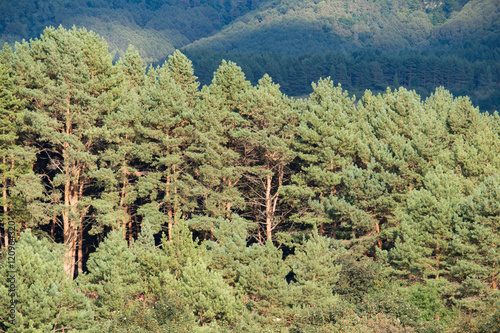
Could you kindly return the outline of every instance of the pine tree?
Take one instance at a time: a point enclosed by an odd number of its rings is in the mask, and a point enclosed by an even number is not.
[[[254,312],[266,318],[280,318],[282,321],[285,316],[290,315],[290,309],[293,299],[291,291],[286,279],[287,276],[290,272],[290,267],[282,260],[282,251],[277,249],[270,240],[265,245],[253,244],[249,250],[249,264],[239,266],[239,284],[250,299],[247,306]]]
[[[123,230],[117,229],[110,232],[105,239],[99,246],[96,252],[92,253],[87,261],[88,273],[81,274],[77,280],[80,289],[84,291],[88,297],[92,299],[97,318],[106,319],[110,319],[118,316],[123,307],[123,305],[144,296],[144,284],[140,272],[140,265],[136,253],[130,248],[123,236]]]
[[[249,222],[233,213],[230,220],[220,218],[218,219],[213,233],[216,241],[208,241],[207,246],[210,257],[209,267],[221,273],[223,277],[229,285],[234,286],[238,283],[240,277],[238,269],[243,265],[248,265],[252,257],[250,248],[246,247],[249,236],[247,230]]]
[[[57,29],[47,28],[39,39],[16,45],[15,66],[20,88],[20,95],[26,103],[26,124],[40,150],[37,157],[39,163],[43,163],[52,171],[48,180],[48,185],[53,196],[62,195],[61,202],[54,210],[52,214],[62,219],[64,241],[68,246],[64,261],[69,278],[73,278],[77,258],[81,262],[82,235],[85,221],[91,206],[91,196],[87,189],[92,182],[88,171],[96,170],[97,150],[98,141],[91,130],[102,124],[103,115],[109,112],[113,107],[115,80],[116,76],[106,44],[94,33],[76,29],[68,30],[61,27]]]
[[[202,261],[195,264],[189,261],[182,269],[182,273],[179,279],[179,290],[193,310],[202,325],[209,323],[215,320],[229,322],[233,322],[237,314],[242,311],[242,305],[238,303],[235,297],[233,288],[226,284],[220,273],[208,270],[206,264]]]
[[[472,194],[461,202],[458,212],[461,217],[456,224],[454,236],[450,243],[450,257],[448,261],[450,273],[453,278],[463,282],[464,295],[472,299],[477,295],[471,291],[482,293],[482,289],[490,288],[498,289],[500,278],[498,267],[500,259],[500,254],[497,248],[500,238],[498,234],[500,210],[499,200],[500,192],[499,176],[497,174],[488,178],[477,187]]]
[[[192,117],[188,99],[188,94],[175,80],[167,63],[157,69],[150,69],[140,100],[143,107],[141,120],[138,126],[138,134],[145,143],[138,148],[142,150],[138,158],[147,165],[144,170],[145,176],[140,178],[138,182],[138,195],[150,201],[140,207],[138,212],[156,226],[167,224],[168,238],[172,238],[171,230],[174,223],[180,219],[183,212],[188,212],[193,209],[194,203],[191,192],[193,181],[190,171],[190,162],[184,155],[192,140]]]
[[[178,50],[176,50],[168,59],[168,66],[170,70],[172,76],[174,80],[188,96],[188,104],[193,107],[199,94],[199,84],[193,70],[192,63],[187,57]]]
[[[172,228],[170,239],[166,237],[162,237],[162,246],[164,253],[164,262],[175,277],[179,277],[182,267],[186,266],[188,262],[194,264],[207,259],[206,247],[203,244],[199,245],[197,241],[193,240],[193,236],[186,223],[181,218]]]
[[[429,138],[429,134],[419,135],[424,131],[429,132],[429,127],[420,120],[427,118],[426,111],[415,92],[410,92],[403,88],[396,91],[389,90],[383,95],[373,96],[368,90],[364,95],[362,105],[358,106],[359,111],[362,116],[363,141],[369,149],[369,159],[362,164],[349,168],[349,172],[344,175],[346,189],[345,193],[347,202],[371,215],[375,224],[370,229],[376,231],[378,248],[382,248],[383,239],[389,235],[393,229],[398,227],[398,220],[394,218],[394,210],[404,199],[409,190],[420,187],[423,177],[432,165],[430,158],[437,161],[439,156],[420,156],[419,152],[425,153],[422,141],[417,148],[414,143],[414,137]],[[440,138],[435,138],[436,146],[442,148]],[[431,153],[437,153],[439,149],[434,149]],[[441,134],[445,135],[441,126]]]
[[[137,260],[140,266],[139,272],[144,283],[144,291],[148,296],[158,298],[162,295],[163,289],[161,286],[162,280],[171,278],[167,273],[169,273],[168,258],[165,258],[165,252],[156,248],[155,239],[155,231],[147,219],[141,223],[141,230],[135,242],[130,246],[133,253],[137,256]]]
[[[91,329],[94,316],[88,299],[74,281],[68,280],[61,259],[64,251],[63,246],[50,242],[45,238],[37,239],[29,229],[22,233],[18,242],[10,244],[14,247],[15,263],[4,257],[2,261],[0,277],[0,294],[3,300],[0,304],[2,312],[0,316],[0,326],[2,330],[12,332],[21,332],[78,331]],[[9,323],[10,301],[10,289],[14,279],[16,305],[15,324]],[[11,263],[15,266],[15,271],[10,267]]]
[[[104,226],[115,228],[121,227],[125,232],[130,243],[133,235],[132,224],[132,216],[136,215],[137,208],[134,204],[137,198],[136,182],[141,173],[138,158],[142,142],[137,134],[137,127],[141,120],[142,114],[140,104],[140,94],[146,77],[144,64],[137,51],[133,47],[129,47],[124,57],[118,64],[120,79],[116,84],[119,90],[120,100],[117,108],[105,116],[103,121],[104,125],[98,130],[102,139],[106,143],[104,151],[100,152],[99,169],[92,174],[100,186],[100,197],[93,201],[93,206],[97,213],[94,233]]]
[[[286,200],[295,208],[293,214],[290,218],[293,222],[315,224],[323,231],[324,224],[332,221],[325,215],[323,210],[313,210],[309,202],[311,200],[321,200],[331,194],[337,195],[342,176],[342,169],[355,161],[363,147],[359,143],[359,126],[356,121],[357,117],[354,102],[340,86],[334,87],[331,79],[324,79],[313,85],[313,93],[301,112],[296,141],[294,147],[300,160],[301,171],[292,176],[292,185],[284,187]],[[333,236],[338,226],[333,225]]]
[[[202,205],[195,211],[190,223],[195,228],[205,230],[212,230],[219,217],[230,218],[233,211],[241,211],[246,206],[240,190],[243,172],[237,142],[231,136],[231,132],[235,130],[243,120],[237,109],[245,93],[251,87],[240,68],[233,63],[224,61],[215,73],[212,84],[201,91],[201,99],[194,109],[195,138],[187,153],[192,162],[197,187],[193,189]]]
[[[437,278],[442,275],[449,277],[448,267],[452,242],[455,236],[456,220],[456,213],[463,194],[463,186],[460,177],[449,171],[444,170],[439,166],[434,171],[427,174],[424,180],[424,188],[411,191],[408,196],[405,207],[398,209],[395,217],[401,221],[401,233],[396,242],[394,248],[390,250],[390,260],[404,274],[410,274],[426,278],[431,277]]]
[[[248,91],[239,107],[239,112],[245,121],[231,133],[231,137],[238,142],[238,149],[240,153],[241,163],[245,168],[245,194],[248,205],[252,207],[256,222],[261,223],[264,227],[266,239],[272,241],[272,232],[283,219],[286,213],[284,209],[280,211],[279,200],[283,185],[289,182],[291,174],[288,164],[295,158],[295,153],[292,148],[295,137],[295,129],[298,122],[298,113],[293,107],[292,101],[280,93],[278,85],[274,84],[269,76],[265,75],[254,88]]]
[[[327,309],[333,304],[338,303],[338,298],[333,295],[333,286],[338,282],[341,266],[334,262],[342,255],[342,251],[337,250],[333,248],[331,239],[317,235],[317,229],[315,229],[312,237],[301,246],[295,249],[295,254],[287,259],[291,266],[295,281],[292,285],[296,298],[294,304],[308,308]]]
[[[0,171],[1,191],[0,206],[2,206],[2,221],[4,233],[0,235],[0,243],[7,247],[9,243],[7,228],[8,222],[13,222],[23,227],[34,226],[39,222],[43,222],[43,218],[40,214],[44,207],[36,199],[42,198],[43,190],[39,178],[34,175],[32,165],[35,159],[35,150],[25,145],[19,137],[21,129],[17,122],[23,117],[22,101],[17,97],[13,75],[10,61],[13,56],[11,48],[5,47],[0,56],[0,125],[2,129],[0,133]]]

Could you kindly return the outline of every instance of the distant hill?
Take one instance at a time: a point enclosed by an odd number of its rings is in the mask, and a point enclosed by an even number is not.
[[[0,42],[13,42],[38,36],[46,26],[83,26],[98,33],[105,38],[113,52],[120,56],[129,44],[133,44],[147,61],[154,62],[164,58],[176,48],[191,50],[207,49],[212,50],[246,52],[277,52],[285,54],[317,53],[333,50],[351,51],[366,48],[385,50],[398,50],[403,48],[426,47],[433,44],[460,42],[468,39],[487,36],[499,32],[499,2],[495,0],[443,0],[439,1],[423,0],[323,0],[186,0],[182,1],[162,0],[91,0],[87,1],[63,0],[34,0],[30,1],[0,1]]]
[[[389,51],[410,48],[425,48],[432,45],[465,41],[483,37],[500,32],[499,16],[499,0],[476,0],[472,1],[456,0],[433,1],[359,0],[327,0],[321,1],[303,0],[293,1],[272,1],[262,3],[257,10],[251,11],[238,18],[215,35],[203,38],[188,45],[186,49],[205,49],[247,52],[276,52],[290,54],[298,54],[343,49],[348,51],[371,48]]]
[[[46,26],[84,27],[104,37],[116,61],[122,56],[130,44],[134,45],[147,64],[160,64],[176,49],[180,49],[192,59],[195,71],[202,84],[209,84],[222,59],[232,60],[242,67],[249,80],[255,84],[267,72],[279,83],[283,92],[291,96],[304,96],[311,92],[311,83],[328,76],[355,95],[362,95],[365,89],[383,93],[387,87],[396,88],[400,85],[416,91],[425,98],[435,91],[436,87],[443,86],[454,94],[470,96],[474,104],[489,112],[500,109],[500,0],[494,0],[218,0],[86,0],[21,0],[17,1],[0,1],[0,43],[19,41],[39,36]]]
[[[216,33],[235,19],[255,8],[265,0],[233,0],[229,1],[217,0],[184,0],[180,1],[166,0],[90,0],[86,1],[66,0],[23,0],[21,1],[0,1],[0,42],[12,42],[38,37],[46,26],[55,26],[62,25],[69,29],[74,25],[92,30],[105,38],[109,45],[112,52],[117,52],[121,56],[131,43],[140,51],[141,55],[146,61],[154,62],[164,58],[175,50],[203,37]]]

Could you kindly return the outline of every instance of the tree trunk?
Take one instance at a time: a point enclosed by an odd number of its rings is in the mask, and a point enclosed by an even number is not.
[[[378,220],[376,223],[376,232],[378,236],[380,233],[380,228]],[[382,242],[380,238],[377,240],[377,244],[379,248],[382,248]]]
[[[54,238],[54,234],[55,230],[56,222],[57,217],[55,213],[54,212],[53,216],[51,228],[51,234],[52,238]]]
[[[225,216],[229,221],[231,214],[231,208],[232,204],[230,200],[229,200],[224,203],[223,204],[223,210],[227,211],[226,212]],[[231,189],[233,185],[230,179],[227,182],[227,187]],[[225,183],[226,181],[226,177],[223,177],[223,183]],[[224,194],[225,190],[225,188],[223,191]]]
[[[67,246],[66,252],[64,256],[64,268],[69,280],[73,279],[74,275],[75,261],[75,250],[76,241],[75,228],[74,224],[69,222],[69,212],[64,212],[63,215],[64,231],[63,229],[64,237],[64,242]]]
[[[123,218],[121,227],[123,228],[124,232],[124,239],[127,239],[127,234],[132,232],[132,230],[128,230],[129,222],[130,222],[130,218],[128,214],[128,206],[125,201],[126,197],[126,188],[128,184],[128,179],[127,172],[125,166],[122,166],[123,176],[122,190],[121,190],[119,207],[120,207],[124,208],[125,214],[124,218]]]
[[[65,171],[68,178],[66,181],[64,191],[64,200],[65,208],[62,214],[63,220],[63,228],[64,242],[67,246],[67,250],[64,256],[64,267],[69,279],[74,279],[75,267],[77,254],[78,234],[78,226],[76,222],[83,219],[78,212],[77,205],[83,190],[83,185],[80,180],[81,170],[79,170],[77,165],[72,165],[76,171],[73,177],[78,180],[81,184],[75,184],[70,181],[73,173],[68,166]]]
[[[168,224],[168,239],[171,244],[172,242],[172,234],[173,220],[173,216],[172,209],[169,209],[168,214],[169,219]]]
[[[74,233],[73,226],[70,220],[70,195],[71,185],[69,177],[65,183],[64,200],[65,208],[62,214],[63,224],[63,232],[64,242],[67,246],[66,252],[64,256],[64,267],[65,271],[68,275],[68,279],[72,279],[74,275]]]
[[[266,236],[268,241],[272,240],[272,224],[273,220],[272,209],[271,185],[272,181],[272,176],[267,174],[266,179],[266,192],[265,196],[266,218]]]
[[[77,264],[78,269],[77,274],[79,274],[83,272],[83,225],[79,225],[81,226],[78,229],[78,266]]]
[[[283,182],[284,174],[284,167],[280,164],[278,167],[278,182],[277,186],[276,191],[273,195],[271,195],[272,185],[272,176],[268,175],[266,178],[266,232],[267,240],[272,240],[272,232],[275,213],[277,208],[277,204],[279,197],[279,192]],[[270,170],[270,167],[267,168]]]
[[[132,219],[129,219],[128,226],[129,233],[128,236],[128,242],[129,246],[132,240],[132,236],[133,232],[132,227]]]

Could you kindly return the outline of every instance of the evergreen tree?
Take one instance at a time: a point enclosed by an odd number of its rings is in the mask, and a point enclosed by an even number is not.
[[[340,86],[334,87],[330,78],[313,85],[313,92],[311,96],[300,115],[300,123],[297,130],[297,139],[294,145],[300,160],[301,171],[292,176],[292,185],[284,187],[286,200],[295,208],[293,214],[290,218],[293,222],[315,224],[320,228],[320,232],[324,232],[324,224],[332,221],[320,210],[313,210],[308,200],[319,200],[332,194],[337,195],[342,176],[342,169],[356,160],[363,148],[359,139],[359,126],[356,122],[357,117],[354,106],[354,100],[350,99]],[[334,221],[333,236],[338,226],[338,221]]]
[[[0,326],[3,331],[18,332],[79,331],[92,329],[94,315],[88,299],[74,281],[68,280],[61,260],[64,250],[61,245],[49,242],[46,238],[37,239],[29,229],[22,233],[18,242],[12,242],[14,262],[3,254],[0,277],[0,294],[2,298],[0,305],[2,312],[0,316]],[[11,309],[10,304],[12,288],[15,288],[15,323],[11,325],[9,315]]]
[[[0,167],[1,191],[0,206],[2,206],[2,214],[1,218],[3,233],[0,237],[0,243],[7,247],[9,243],[7,228],[8,222],[13,222],[24,227],[36,225],[37,220],[43,220],[41,213],[44,207],[33,200],[42,197],[43,189],[39,180],[34,174],[32,168],[35,158],[35,151],[30,147],[25,147],[19,137],[21,129],[18,123],[22,116],[22,101],[16,97],[15,83],[12,77],[11,65],[8,61],[12,58],[12,49],[5,47],[0,58],[0,124],[2,129],[0,135]]]
[[[170,70],[172,76],[174,80],[181,88],[187,95],[189,107],[193,107],[195,104],[195,99],[199,94],[199,84],[193,70],[192,63],[187,57],[178,50],[176,50],[168,59],[168,66]]]
[[[99,246],[96,252],[92,253],[87,263],[88,273],[81,274],[77,280],[80,287],[92,301],[96,314],[99,319],[111,319],[118,316],[124,304],[145,297],[144,292],[144,284],[140,272],[140,265],[136,253],[128,246],[126,241],[123,236],[123,230],[117,229],[110,232],[105,239]]]
[[[182,217],[182,211],[189,212],[194,206],[191,190],[193,185],[193,178],[190,174],[190,164],[184,153],[192,140],[192,112],[189,106],[188,95],[176,81],[168,65],[164,64],[161,68],[149,70],[144,89],[141,95],[141,103],[143,107],[141,119],[137,132],[145,143],[138,148],[142,150],[138,158],[147,165],[144,170],[145,176],[138,180],[138,195],[150,201],[140,207],[139,212],[156,227],[167,224],[168,238],[172,238],[172,225]]]
[[[240,127],[231,133],[231,137],[238,142],[242,163],[245,167],[245,194],[248,204],[252,207],[256,222],[263,224],[267,241],[272,240],[272,232],[284,217],[286,213],[285,209],[280,209],[279,201],[282,188],[289,180],[291,173],[288,164],[296,157],[292,147],[295,136],[295,129],[298,122],[298,113],[293,107],[292,101],[280,93],[278,85],[272,83],[271,77],[265,75],[257,85],[246,94],[239,111],[244,120]]]
[[[188,155],[192,161],[197,185],[194,190],[202,204],[196,211],[190,222],[193,227],[204,230],[209,230],[214,228],[216,221],[219,217],[230,218],[233,211],[240,211],[246,206],[240,190],[243,172],[238,143],[231,137],[231,133],[237,128],[242,121],[238,108],[245,93],[251,86],[240,69],[233,63],[224,61],[215,73],[212,84],[202,90],[200,103],[195,107],[195,140],[189,148]]]
[[[106,44],[94,33],[76,29],[68,30],[61,27],[57,29],[47,28],[39,39],[16,45],[15,68],[20,87],[20,95],[26,103],[26,124],[40,150],[37,156],[39,163],[44,163],[51,171],[47,181],[52,196],[62,195],[61,204],[54,208],[53,214],[62,218],[64,243],[68,245],[64,263],[69,278],[73,278],[76,260],[82,261],[81,251],[84,223],[91,206],[91,195],[87,190],[92,181],[89,172],[96,169],[97,152],[96,148],[99,141],[94,136],[92,129],[102,124],[103,116],[114,107],[115,71]],[[79,272],[83,268],[79,265]]]
[[[162,246],[164,253],[164,262],[170,271],[175,277],[179,277],[181,269],[190,262],[194,265],[201,261],[205,261],[207,257],[206,249],[204,245],[199,245],[197,241],[193,240],[193,236],[187,225],[183,220],[179,220],[172,228],[171,237],[170,239],[166,237],[162,237]]]
[[[241,265],[239,268],[239,284],[249,298],[247,306],[254,312],[268,319],[280,318],[280,321],[290,314],[290,309],[292,302],[292,297],[291,290],[286,280],[287,275],[290,273],[290,267],[282,260],[282,251],[277,249],[270,240],[264,245],[255,244],[251,246],[249,256],[251,259],[247,265]]]
[[[207,242],[207,246],[210,256],[209,267],[219,272],[230,286],[235,286],[239,280],[240,276],[238,270],[241,265],[248,265],[251,259],[251,249],[247,247],[247,241],[249,237],[247,227],[249,222],[234,214],[233,213],[230,220],[220,218],[218,219],[213,233],[216,240]]]
[[[335,264],[342,252],[333,248],[331,239],[324,237],[318,235],[315,228],[313,236],[301,246],[295,249],[295,254],[288,259],[291,266],[295,281],[292,285],[296,294],[294,304],[306,308],[327,309],[337,302],[338,298],[333,295],[333,286],[338,283],[341,266]]]
[[[405,274],[410,274],[426,278],[431,276],[437,278],[442,275],[449,277],[448,267],[452,246],[451,242],[455,236],[456,212],[463,193],[463,187],[459,177],[450,171],[446,171],[439,167],[433,172],[427,174],[424,181],[424,189],[410,191],[405,207],[397,211],[397,217],[401,222],[401,234],[398,238],[394,247],[390,252],[390,260]]]
[[[477,294],[484,295],[485,289],[498,289],[500,278],[498,268],[500,256],[497,246],[499,239],[498,235],[500,210],[499,202],[500,188],[498,174],[488,178],[477,187],[471,195],[461,202],[458,212],[462,218],[457,221],[453,238],[450,243],[450,258],[448,262],[450,273],[454,279],[461,281],[463,286],[462,297],[468,298],[469,303],[473,303]],[[467,304],[469,308],[472,304]]]
[[[208,270],[206,265],[202,261],[195,264],[189,261],[182,269],[182,273],[179,279],[178,289],[183,295],[186,300],[193,310],[195,315],[203,326],[215,320],[229,322],[233,322],[237,314],[242,311],[242,306],[237,301],[235,297],[233,288],[227,285],[220,274],[216,272]]]
[[[92,173],[100,187],[100,197],[93,200],[93,206],[97,213],[93,233],[98,232],[103,226],[120,227],[124,230],[130,243],[133,234],[132,225],[132,218],[136,213],[136,208],[134,204],[137,198],[137,191],[134,186],[140,173],[138,162],[139,146],[142,142],[138,136],[136,126],[140,123],[141,115],[140,100],[139,96],[146,77],[144,65],[138,53],[133,47],[129,47],[124,57],[118,64],[120,79],[116,84],[119,89],[120,99],[116,109],[105,115],[103,122],[104,126],[93,131],[100,132],[101,138],[106,144],[100,155],[99,164],[99,169]]]

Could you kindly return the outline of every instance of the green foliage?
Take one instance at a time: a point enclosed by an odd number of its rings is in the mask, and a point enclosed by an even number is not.
[[[383,314],[390,318],[394,318],[404,326],[407,327],[418,327],[421,319],[419,309],[407,299],[405,295],[400,292],[393,290],[389,287],[374,293],[369,294],[358,306],[358,312],[360,316],[371,316]]]
[[[51,242],[44,238],[38,240],[29,229],[22,233],[18,241],[11,240],[11,247],[8,252],[4,250],[2,254],[0,281],[0,293],[2,300],[0,307],[2,311],[0,318],[0,326],[2,330],[10,332],[43,332],[66,329],[72,331],[86,330],[91,328],[94,314],[89,301],[78,285],[68,278],[64,270],[62,258],[64,251],[63,246]],[[11,325],[9,316],[10,310],[11,293],[15,293],[15,323]]]
[[[248,265],[251,259],[251,251],[247,246],[248,235],[247,226],[248,222],[234,214],[230,220],[226,219],[219,219],[213,232],[216,241],[208,241],[207,246],[210,256],[210,268],[220,272],[228,284],[233,286],[238,282],[240,275],[238,270],[241,265]]]
[[[295,254],[288,258],[294,277],[294,281],[291,285],[296,295],[293,304],[300,307],[313,308],[317,311],[320,309],[328,309],[339,300],[333,294],[333,290],[339,281],[342,266],[336,264],[340,257],[345,254],[341,251],[333,248],[331,239],[320,236],[315,232],[311,238],[300,247],[295,249]]]
[[[123,236],[123,230],[118,229],[109,233],[106,238],[100,245],[96,252],[91,255],[87,263],[89,272],[78,277],[79,286],[92,301],[98,318],[108,319],[115,318],[123,309],[123,304],[137,299],[143,292],[143,281],[140,274],[140,265],[136,253],[129,248],[126,241]]]
[[[445,279],[439,279],[435,280],[426,280],[424,284],[416,284],[409,289],[408,301],[419,309],[421,321],[433,322],[434,326],[438,324],[435,320],[450,324],[454,319],[457,313],[453,313],[449,308],[447,308],[445,303],[441,298],[446,287],[447,283]]]
[[[367,294],[382,287],[384,283],[384,277],[388,273],[383,271],[385,268],[376,263],[370,258],[356,256],[355,254],[350,253],[347,255],[338,257],[334,263],[341,268],[338,281],[333,287],[333,293],[341,296],[350,302],[355,304],[361,302]]]
[[[13,55],[11,48],[5,47],[0,56],[0,125],[2,129],[0,136],[0,173],[2,197],[0,199],[0,204],[3,208],[3,214],[1,218],[2,227],[7,233],[7,222],[12,221],[18,223],[22,221],[32,226],[43,220],[42,214],[44,206],[37,202],[43,195],[44,190],[39,179],[32,171],[31,166],[35,159],[35,150],[31,147],[25,147],[20,140],[19,136],[22,132],[19,121],[23,116],[23,101],[17,97],[11,62]]]
[[[482,109],[492,111],[499,108],[499,94],[495,84],[498,80],[498,64],[494,59],[498,42],[498,25],[495,20],[498,10],[494,0],[428,1],[361,0],[354,3],[346,0],[326,0],[322,2],[307,0],[290,1],[283,3],[268,0],[155,1],[117,1],[112,4],[103,1],[39,0],[36,5],[30,4],[5,3],[0,6],[0,43],[26,40],[37,37],[46,26],[85,27],[98,33],[106,39],[115,60],[125,56],[128,47],[133,44],[146,63],[161,63],[177,49],[184,48],[194,62],[201,84],[209,84],[213,74],[222,59],[233,60],[241,66],[251,82],[255,84],[266,73],[273,77],[287,95],[300,96],[311,92],[310,83],[329,76],[357,95],[362,95],[366,88],[381,93],[389,86],[396,89],[400,85],[417,90],[425,98],[436,88],[443,85],[457,95],[469,95]],[[276,54],[262,56],[266,51]],[[477,59],[479,55],[489,59]]]
[[[252,311],[266,318],[280,318],[285,321],[284,317],[289,315],[292,298],[290,287],[286,280],[286,276],[290,273],[290,268],[282,259],[282,251],[279,250],[269,241],[264,245],[253,244],[250,249],[250,254],[251,261],[246,265],[240,265],[239,270],[240,277],[239,284],[247,295],[248,299],[247,307]]]
[[[203,261],[206,256],[206,250],[203,244],[199,245],[197,241],[193,240],[193,236],[187,225],[184,221],[180,220],[178,224],[174,225],[172,229],[172,237],[170,241],[165,235],[162,238],[162,247],[164,254],[164,263],[176,277],[179,277],[180,270],[190,262],[195,266],[198,262]]]
[[[146,305],[141,301],[135,301],[127,303],[122,312],[116,319],[101,322],[98,327],[99,331],[112,333],[113,332],[153,332],[164,333],[191,332],[196,323],[191,313],[190,309],[180,295],[175,292],[167,292],[158,300],[152,301]]]
[[[242,310],[242,306],[237,301],[235,297],[233,288],[226,284],[223,278],[219,273],[208,270],[206,264],[200,262],[193,264],[190,260],[182,269],[181,275],[179,279],[178,289],[192,309],[193,313],[199,320],[202,325],[209,323],[216,320],[218,321],[233,322],[237,314]]]
[[[19,243],[18,274],[24,276],[19,286],[18,330],[90,330],[90,325],[105,331],[268,331],[401,332],[492,331],[498,322],[498,248],[500,184],[500,116],[480,113],[466,97],[456,98],[442,87],[423,102],[419,93],[402,88],[375,95],[368,90],[358,102],[331,79],[319,80],[308,100],[288,99],[267,74],[254,87],[237,64],[225,60],[213,75],[212,84],[200,89],[190,60],[178,51],[162,66],[146,70],[139,52],[130,47],[124,58],[114,65],[103,41],[92,32],[49,28],[39,39],[17,45],[15,52],[5,48],[0,58],[1,120],[6,130],[1,135],[2,219],[22,228],[35,225],[37,233],[67,244],[66,249],[24,233]],[[299,58],[305,70],[287,74],[300,76],[327,70],[346,79],[345,60],[323,64],[321,56]],[[420,60],[411,56],[404,60],[409,71],[398,76],[410,87],[426,77],[414,77]],[[359,66],[350,78],[365,80],[369,61],[358,54]],[[357,15],[351,15],[348,23],[358,27],[358,38],[370,39]],[[423,12],[416,14],[420,2],[410,2],[412,19],[422,19]],[[0,293],[8,298],[6,270],[4,265]],[[312,14],[325,10],[323,2],[302,9]],[[374,66],[374,82],[381,87],[382,66]],[[127,3],[95,4],[91,6],[117,8]],[[18,235],[1,235],[4,243],[14,241]],[[75,267],[80,269],[76,283],[70,280]],[[159,2],[143,3],[152,9],[161,7]],[[275,15],[291,8],[283,3]],[[256,70],[266,70],[267,57]],[[50,229],[37,222],[52,222]],[[86,259],[92,245],[98,248]],[[226,10],[240,2],[228,2]]]
[[[317,48],[307,49],[300,56],[266,50],[261,53],[255,53],[251,50],[244,52],[228,52],[200,50],[183,50],[193,62],[196,73],[202,84],[209,84],[213,74],[222,59],[234,61],[241,67],[248,78],[254,85],[266,73],[270,75],[284,93],[290,96],[303,97],[313,92],[311,84],[328,77],[336,84],[340,83],[344,89],[348,89],[351,95],[362,96],[368,88],[374,93],[384,93],[388,87],[395,89],[402,87],[413,89],[423,98],[428,97],[438,88],[443,86],[457,96],[466,95],[483,110],[492,113],[499,108],[497,92],[494,81],[499,75],[498,62],[491,56],[497,53],[493,41],[478,41],[465,45],[418,50],[402,50],[394,52],[375,51],[371,49],[364,49],[346,54],[342,51],[330,50],[317,54],[311,52]]]

